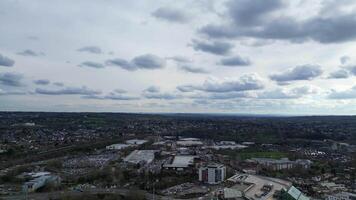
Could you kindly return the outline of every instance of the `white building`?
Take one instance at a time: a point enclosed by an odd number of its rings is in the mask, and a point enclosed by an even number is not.
[[[244,199],[253,200],[277,200],[274,195],[277,191],[286,190],[292,186],[291,182],[280,179],[255,175],[247,174],[237,174],[226,180],[232,185],[228,191],[228,196],[231,197],[233,193],[230,191],[236,190],[235,197],[236,198],[240,199],[241,194],[243,195]],[[238,192],[242,193],[240,194]]]
[[[156,150],[134,150],[134,151],[130,153],[127,157],[124,158],[124,161],[133,164],[140,164],[142,165],[149,164],[154,161],[155,155],[158,151]]]
[[[24,183],[23,187],[23,191],[28,192],[34,192],[39,189],[49,184],[53,184],[53,186],[57,186],[60,184],[61,180],[59,176],[53,175],[52,175],[48,172],[41,172],[37,173],[29,173],[28,175],[32,177],[33,179],[29,181]]]
[[[184,170],[194,166],[194,158],[195,160],[196,156],[175,156],[173,162],[170,164],[165,164],[163,167],[166,169],[172,169],[178,171],[184,171]]]
[[[356,194],[352,193],[345,192],[342,192],[334,194],[330,195],[327,195],[325,199],[326,200],[356,200]]]
[[[141,145],[148,142],[147,140],[135,139],[130,139],[132,140],[128,140],[127,139],[126,144],[133,145]]]
[[[110,150],[121,150],[129,147],[132,145],[126,144],[113,144],[105,147],[107,148],[105,149]]]
[[[226,168],[224,165],[218,164],[209,164],[209,165],[199,168],[199,181],[206,183],[212,184],[216,184],[220,183],[225,180],[226,176]]]

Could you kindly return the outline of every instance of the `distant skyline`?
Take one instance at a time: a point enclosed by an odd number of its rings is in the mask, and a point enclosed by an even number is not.
[[[0,0],[0,111],[109,112],[177,113],[229,113],[283,115],[356,115],[356,2],[352,0],[295,0],[228,0],[224,1],[202,0],[185,0],[179,1],[167,0],[145,1],[121,0],[63,0],[59,1],[37,0]]]

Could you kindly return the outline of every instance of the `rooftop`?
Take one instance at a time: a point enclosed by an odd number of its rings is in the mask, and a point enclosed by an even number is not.
[[[130,139],[132,140],[127,140],[126,143],[128,144],[137,145],[141,145],[148,142],[147,140],[135,139]]]
[[[234,182],[238,185],[242,185],[245,187],[236,187],[236,185],[231,188],[235,188],[238,190],[243,190],[244,193],[246,197],[253,200],[268,199],[273,199],[273,194],[277,191],[281,191],[279,190],[290,188],[288,187],[292,186],[291,182],[279,179],[261,176],[245,174],[238,174],[228,179],[228,181]],[[267,185],[268,186],[272,186],[270,191],[268,192],[263,191],[262,188]],[[248,187],[244,186],[248,185]]]
[[[194,158],[196,158],[196,156],[175,156],[173,162],[170,164],[166,164],[165,167],[183,168],[189,167],[190,164],[191,166],[194,162]]]
[[[156,150],[135,150],[129,154],[125,159],[124,157],[124,161],[135,164],[138,164],[143,162],[146,163],[150,163],[154,160],[155,156]]]

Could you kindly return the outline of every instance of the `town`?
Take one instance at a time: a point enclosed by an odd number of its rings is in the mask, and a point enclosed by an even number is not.
[[[329,200],[352,200],[356,198],[356,162],[355,117],[311,117],[307,118],[247,117],[203,115],[116,114],[92,113],[12,113],[2,112],[0,116],[1,143],[0,199],[134,199],[233,199],[260,200],[264,199],[297,200],[322,199]],[[334,120],[343,120],[344,126],[335,126]],[[291,124],[296,128],[286,129]]]

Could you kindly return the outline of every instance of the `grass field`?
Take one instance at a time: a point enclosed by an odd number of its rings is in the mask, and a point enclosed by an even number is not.
[[[257,158],[268,158],[279,159],[284,157],[288,157],[288,155],[287,153],[279,152],[241,152],[236,154],[239,156],[240,156],[241,159],[246,160],[244,159]]]
[[[218,150],[217,153],[230,156],[233,159],[240,158],[238,159],[243,160],[253,158],[266,158],[279,159],[285,157],[289,157],[289,155],[288,153],[272,151],[255,151],[257,152],[251,151],[244,151],[228,150]]]

